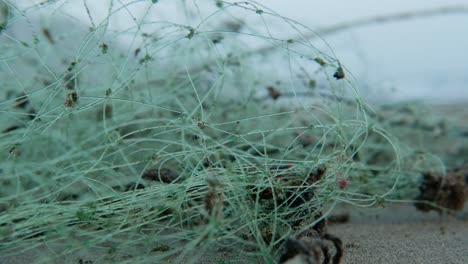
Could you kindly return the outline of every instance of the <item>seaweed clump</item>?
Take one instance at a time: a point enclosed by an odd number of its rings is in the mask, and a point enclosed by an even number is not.
[[[457,211],[463,210],[468,191],[467,185],[468,179],[468,166],[465,165],[464,167],[458,168],[448,171],[445,175],[437,173],[429,172],[423,174],[423,178],[420,187],[419,186],[420,193],[415,204],[415,206],[419,211],[428,212],[432,210],[438,211],[440,213],[446,211],[451,214]]]
[[[320,251],[323,255],[323,259],[322,263],[332,263],[336,264],[340,263],[343,255],[343,244],[340,238],[327,232],[327,228],[328,224],[327,219],[323,217],[322,212],[317,208],[310,208],[310,212],[302,212],[298,220],[292,222],[292,228],[297,232],[297,236],[291,236],[287,238],[283,245],[283,252],[280,258],[280,263],[305,263],[310,264],[319,263],[321,259]],[[302,187],[301,194],[289,193],[288,197],[293,200],[291,207],[297,208],[305,204],[316,196],[313,188],[307,188],[307,186],[313,186],[325,176],[327,169],[326,167],[319,167],[316,171],[309,174],[306,180],[306,185],[302,186],[297,183],[292,183],[293,186]],[[335,249],[335,254],[332,258],[327,241],[331,242]],[[319,222],[304,230],[310,223],[317,220]],[[308,217],[311,213],[315,215],[312,218]],[[290,215],[292,219],[297,218],[297,216]]]

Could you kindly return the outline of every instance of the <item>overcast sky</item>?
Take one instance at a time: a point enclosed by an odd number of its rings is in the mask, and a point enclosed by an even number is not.
[[[326,36],[326,40],[332,47],[340,60],[358,79],[366,96],[377,101],[385,94],[385,100],[392,99],[396,100],[421,99],[433,102],[453,102],[468,101],[468,11],[458,13],[357,27]],[[464,0],[358,0],[326,0],[270,0],[258,2],[267,6],[282,15],[298,21],[313,29],[317,29],[341,23],[374,16],[429,9],[445,6],[463,5],[468,10],[468,1]],[[184,16],[182,9],[173,3],[182,1],[159,0],[158,8],[153,8],[154,15],[163,20],[176,21]],[[106,17],[109,0],[93,1],[87,0],[88,4],[96,21]],[[65,1],[64,8],[84,21],[89,21],[89,17],[83,16],[83,1]],[[134,14],[143,14],[152,1],[142,0],[135,4]],[[136,23],[128,16],[112,26],[117,29],[129,23]],[[211,3],[215,0],[197,0],[198,3]],[[194,0],[187,0],[186,3],[193,4]],[[34,1],[19,0],[30,4]],[[122,0],[119,2],[131,2]]]
[[[307,0],[267,1],[272,8],[283,14],[316,28],[366,17],[417,10],[432,9],[444,6],[464,5],[467,12],[461,13],[402,21],[355,28],[325,37],[340,59],[360,80],[363,86],[369,85],[375,87],[368,92],[375,92],[374,98],[378,99],[382,89],[387,90],[394,89],[395,93],[388,95],[396,99],[423,99],[431,101],[451,102],[456,101],[468,101],[468,0],[462,0],[381,0],[377,1],[371,0],[348,1],[334,0],[323,1]]]

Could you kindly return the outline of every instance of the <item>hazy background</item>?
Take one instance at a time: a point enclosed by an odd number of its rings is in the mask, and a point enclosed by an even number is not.
[[[468,101],[468,13],[453,14],[359,27],[325,37],[333,48],[338,57],[351,71],[360,80],[362,92],[372,93],[369,97],[376,100],[389,99],[401,100],[410,99],[422,99],[433,102],[459,102]],[[367,0],[352,1],[332,0],[325,1],[307,0],[272,0],[262,2],[283,15],[299,21],[314,29],[367,17],[454,5],[463,5],[468,6],[468,1],[464,0],[381,0],[377,1]],[[385,94],[385,98],[380,97]]]
[[[366,97],[375,101],[422,99],[432,103],[453,103],[468,102],[468,12],[458,13],[356,27],[324,36],[340,60],[355,76],[359,80],[362,94]],[[331,0],[326,1],[306,0],[270,0],[258,2],[286,17],[292,18],[314,30],[363,18],[396,13],[429,9],[445,6],[464,5],[468,10],[468,1],[464,0],[381,0],[377,1],[365,0],[353,1]],[[151,8],[152,19],[165,20],[183,23],[187,13],[183,6],[199,6],[201,12],[205,11],[209,14],[213,9],[203,7],[213,5],[214,0],[184,1],[176,1],[160,0],[155,8]],[[150,0],[135,1],[128,10],[126,15],[110,24],[111,29],[125,28],[135,22],[132,18],[142,16],[151,4]],[[90,21],[83,11],[84,6],[82,0],[66,1],[60,7],[61,11],[65,10],[85,23]],[[88,0],[87,3],[95,20],[100,21],[106,17],[110,0],[92,1]],[[41,1],[22,1],[30,5]],[[120,3],[130,3],[130,1],[116,1]],[[285,36],[290,32],[284,32]]]

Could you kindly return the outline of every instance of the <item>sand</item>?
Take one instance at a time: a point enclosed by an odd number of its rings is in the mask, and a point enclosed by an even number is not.
[[[455,217],[445,216],[440,217],[436,212],[424,213],[416,211],[412,205],[400,205],[370,211],[366,208],[359,212],[354,209],[351,215],[351,219],[348,223],[340,224],[330,224],[329,232],[342,238],[345,247],[345,251],[342,263],[461,263],[468,263],[468,218],[466,213],[461,213]]]

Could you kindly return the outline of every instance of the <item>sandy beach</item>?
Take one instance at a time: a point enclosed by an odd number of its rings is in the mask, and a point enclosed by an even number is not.
[[[456,216],[439,216],[437,212],[424,213],[418,212],[412,205],[396,205],[370,212],[367,208],[360,211],[352,210],[350,222],[339,224],[330,224],[329,232],[336,235],[342,239],[345,246],[345,251],[342,263],[468,263],[468,221],[466,211]]]

